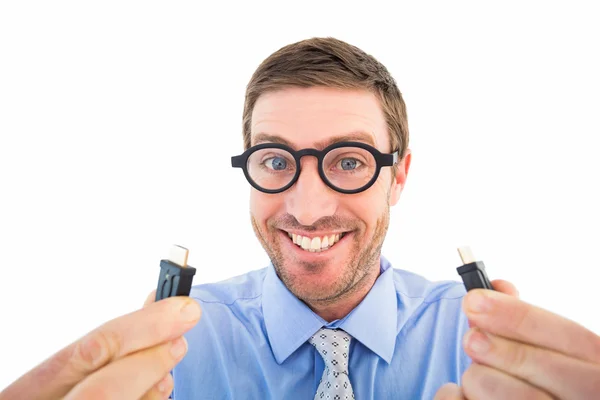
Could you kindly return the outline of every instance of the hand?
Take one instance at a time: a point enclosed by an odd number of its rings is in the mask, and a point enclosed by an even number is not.
[[[461,385],[445,384],[436,395],[435,400],[450,399],[596,399],[600,389],[600,337],[592,332],[570,320],[526,303],[510,295],[506,285],[501,289],[492,283],[497,291],[481,290],[470,291],[464,298],[463,307],[472,327],[465,336],[464,343],[465,350],[474,362],[463,375]]]
[[[175,297],[153,302],[155,293],[151,293],[142,309],[115,319],[106,323],[60,351],[20,378],[0,393],[0,400],[29,399],[140,399],[166,399],[171,392],[173,384],[170,372],[183,357],[187,350],[187,344],[182,335],[193,327],[200,320],[201,310],[196,301],[187,297]]]

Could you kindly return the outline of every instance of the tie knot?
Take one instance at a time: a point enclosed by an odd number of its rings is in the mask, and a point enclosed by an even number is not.
[[[348,373],[349,348],[352,337],[343,330],[335,329],[322,328],[309,339],[309,343],[315,347],[323,359],[326,367],[333,371],[337,372]]]

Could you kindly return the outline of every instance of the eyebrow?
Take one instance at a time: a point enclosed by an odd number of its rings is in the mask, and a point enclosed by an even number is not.
[[[346,134],[339,135],[314,143],[314,148],[321,150],[329,145],[340,142],[353,141],[364,142],[376,148],[376,146],[372,135],[364,131],[354,131]],[[292,148],[296,148],[293,144],[287,140],[275,134],[261,132],[254,135],[254,145],[261,143],[277,143],[286,145]]]

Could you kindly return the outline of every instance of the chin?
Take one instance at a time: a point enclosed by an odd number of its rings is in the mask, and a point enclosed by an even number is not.
[[[286,256],[277,264],[274,263],[277,273],[284,284],[295,296],[304,301],[320,301],[331,300],[339,297],[352,288],[356,282],[357,276],[361,272],[352,260],[353,258],[344,253],[344,257],[330,257],[317,260],[300,260],[292,257]]]

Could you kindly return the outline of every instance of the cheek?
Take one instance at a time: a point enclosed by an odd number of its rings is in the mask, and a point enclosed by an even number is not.
[[[387,168],[386,170],[382,170],[380,175],[375,183],[372,188],[374,193],[376,191],[377,201],[376,206],[385,208],[388,207],[398,200],[394,197],[396,197],[396,192],[395,188],[398,187],[392,179],[391,169]]]
[[[351,208],[350,209],[355,218],[360,219],[366,226],[366,231],[371,231],[375,229],[377,222],[386,208],[386,201],[387,191],[381,187],[376,182],[370,189],[363,193],[355,196],[361,196],[353,199]]]
[[[382,173],[372,187],[364,193],[365,197],[368,197],[368,199],[364,201],[369,202],[373,210],[373,214],[378,218],[382,211],[384,207],[385,208],[389,201],[391,184],[390,175]]]
[[[261,225],[265,225],[267,220],[276,214],[278,208],[278,204],[277,195],[271,195],[264,193],[258,191],[253,189],[250,195],[250,211],[256,220],[257,223]]]

